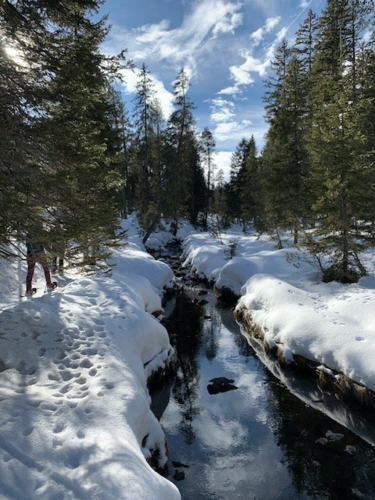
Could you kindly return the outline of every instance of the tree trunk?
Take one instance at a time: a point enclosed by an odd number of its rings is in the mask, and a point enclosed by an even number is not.
[[[145,246],[148,239],[151,234],[155,229],[160,219],[160,213],[156,214],[149,227],[144,237],[143,238],[142,242]]]

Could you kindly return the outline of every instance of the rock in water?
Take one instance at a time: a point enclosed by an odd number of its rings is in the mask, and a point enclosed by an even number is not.
[[[207,387],[209,394],[217,394],[223,392],[225,392],[239,388],[237,386],[233,385],[234,380],[232,379],[228,379],[225,377],[219,377],[210,380],[210,384]]]

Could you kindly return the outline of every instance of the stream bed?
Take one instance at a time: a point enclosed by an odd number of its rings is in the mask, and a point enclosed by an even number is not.
[[[261,362],[236,323],[231,309],[220,304],[211,289],[202,285],[188,285],[166,302],[166,317],[165,324],[177,353],[177,371],[166,384],[153,394],[153,409],[160,421],[166,436],[169,452],[168,478],[178,486],[183,500],[250,500],[335,499],[340,500],[364,498],[375,499],[375,448],[358,435],[296,396]],[[319,391],[310,381],[301,381],[301,394],[319,401]],[[228,381],[222,386],[209,381],[225,376]],[[346,410],[346,420],[356,420],[356,416]]]

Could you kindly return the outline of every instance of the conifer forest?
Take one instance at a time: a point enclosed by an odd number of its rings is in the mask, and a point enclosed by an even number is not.
[[[180,218],[188,218],[192,224],[221,231],[234,221],[240,222],[245,233],[250,226],[261,232],[271,232],[280,247],[282,231],[291,231],[295,245],[304,245],[322,267],[324,281],[354,282],[367,273],[360,253],[375,242],[375,44],[374,3],[370,0],[328,0],[319,17],[311,9],[290,42],[282,40],[264,83],[264,103],[268,130],[262,151],[258,151],[253,137],[242,138],[232,155],[230,179],[226,181],[220,171],[215,170],[215,139],[208,127],[198,131],[194,118],[195,106],[189,97],[190,80],[184,68],[179,71],[173,84],[174,112],[165,120],[146,62],[141,67],[132,108],[127,110],[117,86],[123,68],[133,68],[132,55],[125,50],[115,58],[102,54],[101,45],[110,28],[105,18],[94,22],[94,16],[102,2],[95,0],[3,0],[0,4],[0,252],[3,259],[10,255],[13,241],[39,241],[57,255],[64,253],[71,264],[90,264],[102,260],[116,243],[119,219],[135,209],[144,231],[144,243],[163,220],[170,219],[176,229]]]

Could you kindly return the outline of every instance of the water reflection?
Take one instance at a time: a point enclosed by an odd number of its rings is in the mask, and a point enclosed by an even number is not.
[[[195,438],[195,431],[192,423],[194,419],[199,413],[199,405],[197,405],[199,381],[199,373],[198,366],[199,352],[203,341],[202,334],[202,330],[204,322],[204,311],[202,307],[194,303],[187,295],[183,294],[178,296],[174,302],[174,308],[172,313],[166,322],[166,327],[170,333],[171,341],[176,348],[178,363],[178,369],[174,381],[172,389],[174,398],[180,408],[181,415],[180,430],[186,444],[192,444]]]
[[[231,499],[343,499],[358,498],[361,493],[368,499],[375,498],[375,481],[373,477],[375,458],[374,449],[354,434],[295,397],[270,373],[258,359],[235,323],[232,312],[215,305],[215,297],[209,293],[207,306],[200,307],[193,293],[176,296],[166,307],[169,312],[166,326],[178,354],[178,369],[171,388],[171,399],[161,419],[168,443],[171,461],[186,465],[182,481],[173,480],[178,465],[170,467],[169,479],[177,484],[184,500]],[[210,379],[224,376],[233,380],[238,389],[219,394],[209,394],[207,387]],[[344,435],[338,440],[331,440],[329,432]]]

